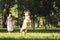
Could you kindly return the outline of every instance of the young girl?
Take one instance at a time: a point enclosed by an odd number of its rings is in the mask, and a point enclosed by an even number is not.
[[[25,10],[24,12],[25,18],[23,22],[22,27],[20,31],[21,32],[22,32],[24,36],[27,31],[26,28],[28,26],[32,27],[30,26],[32,26],[30,16],[30,11],[29,10]]]
[[[8,32],[14,31],[13,30],[13,19],[12,21],[13,17],[12,19],[12,14],[10,13],[7,18],[6,22],[7,24],[7,28]]]

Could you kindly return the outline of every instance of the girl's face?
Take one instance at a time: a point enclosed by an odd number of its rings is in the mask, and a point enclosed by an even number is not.
[[[29,13],[31,12],[27,11],[26,10],[25,15],[29,15]]]
[[[9,14],[9,16],[10,18],[12,14]]]
[[[29,12],[25,12],[25,15],[29,15]]]

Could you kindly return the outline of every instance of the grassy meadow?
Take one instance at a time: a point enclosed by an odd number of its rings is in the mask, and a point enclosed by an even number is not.
[[[19,29],[14,29],[14,31],[10,33],[8,33],[6,29],[4,29],[0,28],[0,40],[60,40],[60,29],[45,29],[41,28],[43,29],[39,28],[35,29],[36,30],[30,29],[28,29],[28,31],[24,37],[19,31]]]

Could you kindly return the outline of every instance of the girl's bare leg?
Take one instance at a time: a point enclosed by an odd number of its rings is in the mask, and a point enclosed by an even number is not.
[[[25,29],[21,32],[22,36],[24,36],[26,35],[26,29]]]

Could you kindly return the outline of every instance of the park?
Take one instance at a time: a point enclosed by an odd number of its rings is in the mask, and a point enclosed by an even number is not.
[[[60,0],[0,0],[0,40],[60,40]],[[9,30],[10,28],[6,26],[8,25],[9,26],[10,25],[8,21],[9,19],[11,21],[11,25],[13,22],[13,26],[10,26],[14,28],[10,31]],[[23,32],[27,31],[25,35],[22,35],[24,34],[20,32],[22,32],[25,31]],[[29,27],[30,24],[28,23],[31,23],[32,27]],[[9,14],[13,15],[10,17]],[[25,13],[30,13],[28,14],[23,14]],[[27,25],[29,26],[26,26]],[[23,29],[24,28],[26,29]]]

